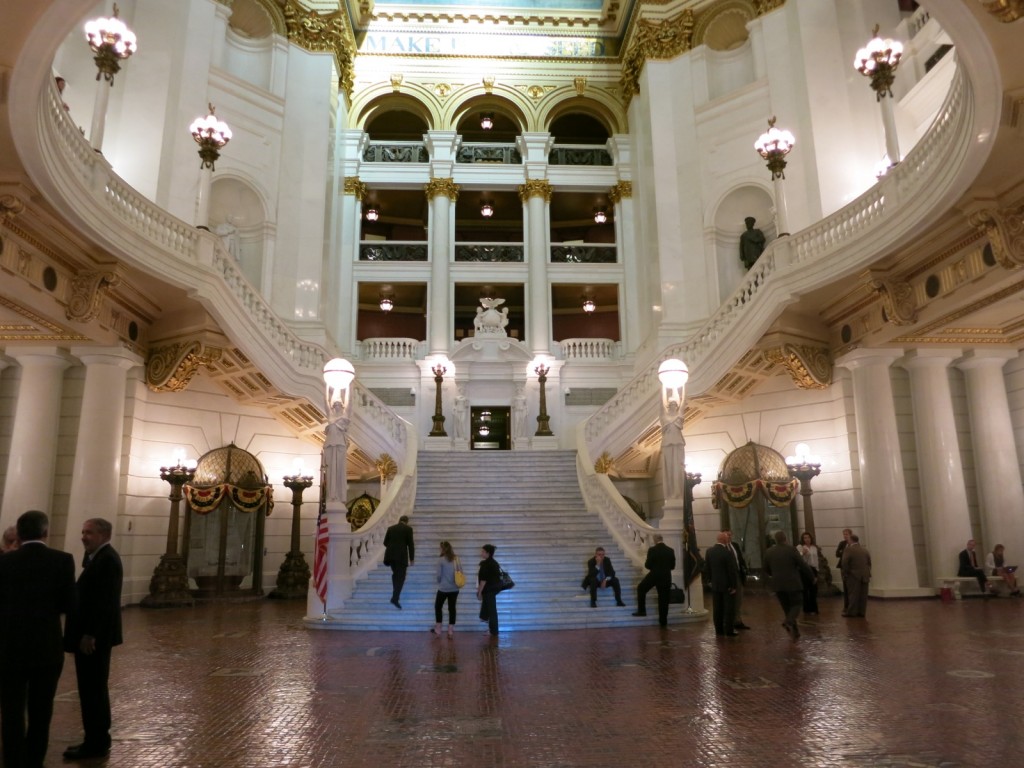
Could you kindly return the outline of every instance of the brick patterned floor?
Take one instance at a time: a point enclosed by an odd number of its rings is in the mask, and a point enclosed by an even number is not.
[[[781,627],[781,611],[771,596],[747,594],[744,616],[753,629],[737,638],[715,638],[711,624],[614,630],[504,633],[492,640],[474,618],[451,641],[424,633],[366,633],[311,631],[300,624],[304,604],[264,600],[161,611],[125,610],[127,644],[114,651],[114,746],[108,759],[83,763],[131,768],[309,768],[389,766],[426,768],[676,766],[707,768],[977,766],[1019,765],[1022,746],[1019,695],[1024,687],[1024,601],[971,599],[947,606],[936,600],[870,602],[867,620],[841,618],[839,599],[822,599],[822,615],[804,619],[802,639],[793,642]],[[80,737],[73,668],[70,659],[60,685],[47,766],[62,766],[61,751]]]

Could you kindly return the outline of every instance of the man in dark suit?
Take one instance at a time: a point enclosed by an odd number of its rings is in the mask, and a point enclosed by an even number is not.
[[[977,544],[974,539],[970,539],[967,543],[966,548],[959,553],[958,576],[972,576],[976,578],[979,584],[979,587],[983,595],[989,595],[988,582],[984,569],[979,566],[975,549]]]
[[[587,568],[587,574],[583,581],[581,588],[585,589],[589,588],[590,594],[590,603],[592,608],[596,608],[597,588],[603,588],[612,587],[617,605],[621,607],[625,605],[621,598],[621,590],[620,583],[615,574],[615,570],[610,559],[606,557],[604,547],[596,547],[595,556],[588,561]]]
[[[723,531],[727,536],[726,546],[736,561],[738,569],[738,582],[733,602],[734,610],[733,626],[737,629],[749,630],[750,626],[744,623],[742,615],[744,588],[748,574],[748,567],[741,548],[736,545],[730,528]]]
[[[659,621],[660,626],[665,627],[667,623],[671,585],[671,572],[675,568],[676,562],[674,550],[664,543],[663,536],[655,534],[653,538],[655,544],[648,549],[645,566],[649,571],[637,586],[637,593],[638,609],[632,616],[646,616],[646,596],[652,587],[657,590]]]
[[[0,711],[4,764],[10,768],[42,768],[46,754],[54,699],[64,660],[61,614],[71,615],[75,609],[74,561],[71,555],[47,547],[48,519],[45,513],[33,510],[24,513],[16,520],[20,548],[0,556],[0,659],[4,660],[0,674]]]
[[[771,579],[773,588],[784,613],[783,627],[795,640],[800,634],[797,623],[803,601],[803,592],[805,580],[812,582],[814,578],[812,571],[795,547],[788,543],[785,533],[778,530],[774,535],[776,544],[767,551],[764,560],[764,571]]]
[[[841,614],[845,617],[864,617],[866,613],[868,586],[871,576],[871,560],[869,551],[859,544],[859,537],[853,533],[844,551],[841,565],[844,587],[849,593],[849,599],[847,609]]]
[[[709,576],[712,592],[713,620],[716,636],[737,636],[734,626],[735,608],[733,604],[739,583],[739,574],[737,562],[729,548],[729,532],[723,531],[717,535],[716,543],[705,552],[705,567]]]
[[[402,515],[397,523],[389,527],[386,532],[383,543],[385,548],[384,563],[392,568],[392,577],[393,593],[390,601],[396,608],[401,609],[399,599],[406,577],[407,568],[414,564],[414,547],[413,530],[408,524],[408,516]]]
[[[112,647],[122,644],[121,601],[123,574],[121,559],[110,543],[113,526],[105,519],[95,518],[84,522],[81,537],[85,552],[83,570],[77,582],[79,611],[69,620],[65,640],[65,649],[74,654],[79,698],[85,738],[82,743],[68,748],[63,754],[64,759],[82,759],[104,756],[110,751],[111,711],[108,684]]]

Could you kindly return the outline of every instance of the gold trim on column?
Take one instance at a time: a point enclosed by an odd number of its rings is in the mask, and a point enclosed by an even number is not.
[[[1018,207],[998,209],[992,208],[976,211],[969,216],[969,223],[983,232],[992,247],[993,253],[1000,265],[1008,269],[1014,269],[1024,265],[1024,204]]]
[[[882,302],[884,314],[884,320],[889,324],[899,326],[911,325],[917,321],[917,307],[913,289],[911,285],[905,281],[874,278],[869,273],[867,285],[870,290],[878,294]]]
[[[530,179],[518,187],[518,194],[521,201],[525,203],[533,197],[542,196],[546,202],[550,202],[552,194],[552,187],[549,181],[542,179]]]
[[[334,54],[339,72],[339,88],[351,100],[354,82],[354,63],[356,48],[353,31],[346,13],[340,10],[331,13],[319,14],[304,7],[295,0],[286,0],[283,11],[288,40],[306,50],[313,52],[329,52]]]
[[[826,389],[831,385],[833,370],[833,363],[828,349],[810,345],[785,344],[764,351],[765,358],[771,362],[782,366],[786,369],[796,386],[801,389]]]
[[[216,362],[221,358],[222,350],[216,347],[208,346],[199,341],[185,341],[171,344],[152,350],[146,364],[146,384],[152,390],[158,392],[175,392],[184,391],[199,368]]]
[[[76,274],[71,283],[71,296],[65,313],[68,320],[80,322],[89,322],[98,316],[102,297],[110,287],[117,286],[120,282],[120,277],[112,271],[89,271]]]
[[[447,196],[452,202],[456,202],[458,198],[460,190],[460,185],[456,184],[452,178],[431,178],[429,183],[424,186],[424,190],[428,201],[439,196]]]
[[[343,191],[345,195],[354,195],[358,201],[364,200],[367,193],[367,186],[362,182],[358,176],[352,176],[350,177],[345,177]]]
[[[621,180],[609,190],[609,198],[613,204],[617,204],[623,199],[628,199],[632,197],[632,182],[627,180]]]
[[[1024,0],[992,0],[982,3],[985,9],[999,20],[1005,23],[1010,23],[1018,20],[1024,17]]]

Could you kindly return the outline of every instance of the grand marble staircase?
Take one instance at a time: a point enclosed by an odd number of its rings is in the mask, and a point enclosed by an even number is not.
[[[541,452],[473,451],[452,453],[420,452],[416,504],[410,522],[415,532],[416,562],[410,569],[401,598],[402,611],[390,605],[391,570],[381,564],[364,579],[331,624],[336,629],[426,631],[433,626],[433,604],[436,591],[435,568],[439,541],[449,540],[462,561],[469,581],[459,596],[457,631],[482,631],[475,592],[475,578],[481,545],[491,543],[497,547],[495,558],[517,583],[515,588],[498,596],[501,631],[514,630],[607,627],[656,623],[656,599],[653,590],[648,597],[648,618],[635,618],[630,615],[636,608],[635,587],[644,572],[629,562],[597,516],[587,513],[577,480],[574,451]],[[604,546],[621,580],[626,607],[616,607],[611,590],[598,590],[598,608],[590,608],[589,594],[580,588],[587,561],[597,545]],[[684,621],[680,606],[672,606],[670,622]]]

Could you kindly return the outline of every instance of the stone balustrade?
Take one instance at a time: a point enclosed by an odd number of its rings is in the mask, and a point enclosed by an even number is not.
[[[411,338],[389,338],[381,337],[364,339],[359,344],[359,359],[366,361],[393,361],[414,360],[418,359],[425,354],[425,343]]]
[[[598,338],[571,338],[560,340],[559,344],[562,358],[567,361],[577,360],[582,361],[602,361],[618,359],[621,355],[621,344],[610,339]]]

